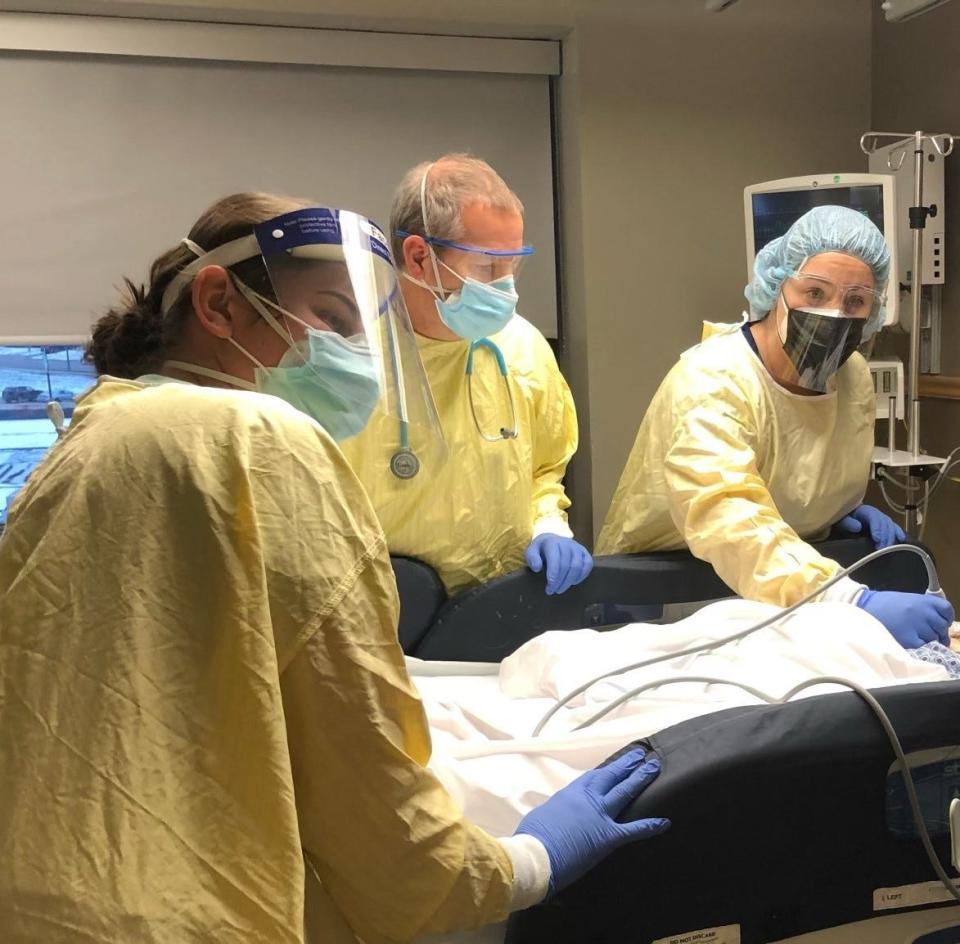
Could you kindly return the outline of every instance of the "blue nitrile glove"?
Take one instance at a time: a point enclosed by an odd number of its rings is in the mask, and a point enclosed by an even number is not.
[[[592,572],[593,560],[587,549],[573,539],[549,533],[545,533],[534,538],[528,547],[525,555],[528,566],[535,573],[540,573],[546,564],[546,593],[550,595],[563,593],[571,587],[580,583]]]
[[[933,641],[937,641],[949,646],[948,630],[955,617],[953,608],[948,601],[936,595],[888,591],[875,591],[867,589],[861,594],[856,605],[878,619],[905,649],[914,649]]]
[[[903,529],[887,515],[878,509],[868,505],[862,504],[852,512],[837,523],[837,528],[849,534],[861,534],[865,529],[877,549],[883,548],[907,541],[907,536]]]
[[[527,834],[539,840],[547,851],[551,869],[548,897],[572,883],[601,861],[616,848],[634,841],[655,836],[669,828],[670,820],[661,818],[643,819],[626,823],[617,823],[616,818],[658,775],[661,766],[656,758],[645,759],[645,750],[638,749],[628,752],[605,766],[588,771],[524,817],[517,828],[516,834]]]

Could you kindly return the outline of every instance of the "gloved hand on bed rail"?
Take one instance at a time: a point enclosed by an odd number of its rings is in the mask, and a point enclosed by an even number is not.
[[[855,604],[878,619],[904,648],[914,650],[934,640],[949,646],[949,629],[955,615],[950,602],[937,595],[888,591],[875,591],[867,589],[863,591]]]
[[[535,573],[539,573],[546,567],[546,595],[561,594],[586,579],[593,567],[593,560],[586,548],[574,539],[550,533],[543,533],[533,539],[527,549],[525,555],[528,567]]]
[[[849,534],[861,534],[865,531],[874,544],[875,548],[879,549],[905,542],[907,538],[905,531],[889,516],[873,506],[862,504],[837,523],[837,529]]]
[[[658,775],[661,763],[654,757],[646,758],[642,748],[627,753],[603,767],[588,771],[524,817],[515,834],[528,834],[539,840],[546,849],[551,867],[548,898],[583,875],[615,849],[633,841],[657,835],[671,826],[669,819],[653,818],[624,823],[617,822],[616,818]]]

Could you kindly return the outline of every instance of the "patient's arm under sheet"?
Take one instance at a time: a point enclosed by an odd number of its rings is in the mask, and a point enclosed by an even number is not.
[[[835,603],[810,604],[785,622],[710,653],[680,657],[600,682],[559,712],[537,739],[530,733],[557,698],[606,670],[730,635],[770,615],[772,607],[731,599],[706,607],[684,621],[669,625],[636,624],[605,633],[592,630],[547,633],[531,641],[486,675],[449,676],[419,674],[415,661],[410,669],[426,707],[434,743],[432,769],[460,803],[469,819],[497,835],[509,835],[526,811],[631,740],[651,734],[689,718],[735,706],[757,704],[758,700],[735,686],[680,682],[648,691],[583,732],[571,733],[572,729],[621,694],[648,681],[686,675],[709,676],[747,684],[777,697],[802,680],[822,675],[836,675],[869,687],[947,679],[945,668],[913,660],[877,621],[856,607]],[[816,686],[801,698],[837,689],[833,686]]]

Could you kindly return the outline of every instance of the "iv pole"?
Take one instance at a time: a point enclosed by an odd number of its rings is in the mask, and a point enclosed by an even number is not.
[[[948,133],[931,134],[919,130],[914,132],[868,132],[862,135],[860,141],[861,150],[868,155],[879,147],[881,139],[896,140],[912,139],[914,154],[914,203],[909,209],[909,220],[912,233],[912,268],[910,281],[912,322],[910,336],[908,449],[910,461],[907,466],[905,513],[905,530],[914,538],[917,534],[917,501],[922,481],[913,473],[931,465],[940,465],[943,461],[920,455],[920,408],[919,385],[921,336],[922,266],[923,256],[922,233],[928,217],[937,211],[923,203],[924,143],[929,141],[942,157],[948,157],[953,151],[955,136]],[[905,140],[902,149],[896,149],[888,156],[888,165],[893,170],[900,169],[910,145]],[[892,428],[896,421],[896,416],[891,414],[889,421]],[[899,154],[899,162],[893,166],[893,154]],[[898,291],[900,287],[894,286],[892,291]]]

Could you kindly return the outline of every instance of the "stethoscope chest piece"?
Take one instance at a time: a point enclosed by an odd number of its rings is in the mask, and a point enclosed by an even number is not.
[[[401,449],[394,453],[390,460],[390,470],[396,478],[403,480],[408,480],[413,478],[420,472],[421,464],[415,453],[407,449]]]

